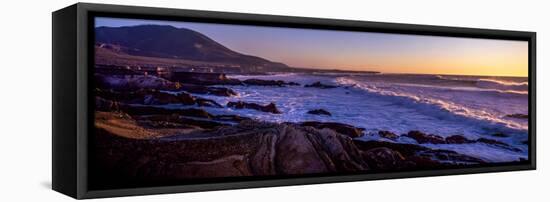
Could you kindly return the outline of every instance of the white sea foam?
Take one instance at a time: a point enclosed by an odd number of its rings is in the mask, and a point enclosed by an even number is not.
[[[509,82],[490,79],[480,79],[477,81],[477,85],[482,88],[493,89],[505,91],[517,91],[522,92],[528,91],[528,82],[522,82],[518,83],[514,82]]]
[[[437,75],[436,78],[443,80],[458,82],[463,82],[473,84],[475,84],[475,87],[483,89],[489,89],[502,92],[519,93],[526,94],[528,90],[529,86],[528,81],[515,81],[503,79],[485,78],[486,77],[481,78],[470,76],[471,77],[461,76],[445,76]]]
[[[483,97],[479,97],[479,93],[462,93],[454,99],[437,99],[442,96],[446,96],[435,90],[437,89],[441,90],[442,87],[422,85],[404,85],[405,86],[412,86],[412,88],[402,88],[403,85],[377,83],[360,82],[346,77],[340,77],[335,80],[340,84],[348,85],[381,95],[408,99],[411,101],[411,108],[415,108],[421,110],[428,110],[427,113],[439,114],[442,113],[449,112],[453,114],[477,120],[486,121],[492,124],[501,124],[512,129],[527,130],[527,124],[512,120],[508,120],[504,118],[506,114],[500,114],[491,113],[489,109],[477,109],[470,107],[474,104],[481,105],[482,103],[471,103],[475,100],[482,101],[485,99],[495,100],[483,92]],[[447,87],[446,90],[451,89],[457,91],[467,90],[462,88],[451,88]],[[485,102],[486,106],[483,107],[495,106],[495,103]],[[447,93],[458,93],[456,92],[444,92]],[[521,105],[518,107],[526,107]]]
[[[265,86],[231,86],[240,96],[224,97],[209,95],[198,95],[215,101],[225,106],[229,101],[245,101],[264,105],[273,102],[283,114],[273,114],[247,109],[217,108],[207,108],[212,114],[237,114],[262,120],[276,122],[329,121],[349,124],[366,129],[366,133],[375,133],[380,130],[388,130],[398,134],[403,134],[413,130],[417,130],[442,136],[461,134],[470,139],[485,137],[496,138],[489,135],[499,132],[507,133],[510,137],[497,139],[524,151],[514,152],[484,144],[446,145],[433,145],[429,147],[453,150],[466,154],[472,154],[479,151],[475,156],[488,161],[498,162],[527,157],[526,146],[520,142],[527,139],[527,120],[507,118],[507,114],[527,114],[527,94],[505,93],[493,89],[483,88],[476,85],[480,78],[470,77],[456,81],[442,81],[437,76],[377,75],[352,75],[348,76],[324,75],[314,75],[302,73],[292,73],[290,74],[255,75],[229,75],[233,78],[245,79],[254,78],[269,80],[282,80],[288,82],[297,82],[303,85],[320,81],[321,83],[342,86],[338,88],[327,89],[307,88],[300,86],[277,87]],[[324,109],[330,112],[332,116],[307,114],[308,110]],[[407,141],[407,138],[399,138],[399,141]]]

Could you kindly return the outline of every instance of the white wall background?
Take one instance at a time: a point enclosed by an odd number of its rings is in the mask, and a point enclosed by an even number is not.
[[[189,1],[177,0],[146,0],[136,1],[124,0],[120,1],[89,1],[97,3],[112,3],[132,5],[285,15],[423,24],[517,30],[536,31],[538,35],[538,138],[538,170],[531,171],[391,180],[238,190],[118,198],[105,200],[120,201],[260,201],[264,202],[277,201],[460,201],[538,201],[550,199],[550,178],[549,139],[547,135],[550,131],[549,118],[550,75],[548,67],[550,63],[550,27],[548,23],[550,7],[546,1],[466,0],[448,2],[437,0],[417,0],[351,1],[343,0],[325,1],[271,0],[267,1],[251,0],[234,0],[228,1],[200,0]],[[0,201],[67,201],[71,199],[50,190],[51,182],[51,12],[74,3],[68,0],[44,1],[5,1],[0,2],[0,96]]]

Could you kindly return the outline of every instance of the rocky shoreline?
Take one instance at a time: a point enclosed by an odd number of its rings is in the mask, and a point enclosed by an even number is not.
[[[124,124],[112,123],[108,126],[96,121],[96,129],[94,155],[95,164],[101,167],[100,171],[108,176],[117,176],[130,179],[139,179],[144,181],[167,180],[177,180],[197,178],[251,176],[293,175],[298,174],[340,173],[372,171],[410,170],[449,167],[456,165],[483,164],[483,160],[446,150],[436,150],[418,145],[394,143],[381,141],[363,141],[354,139],[348,134],[342,134],[330,128],[321,128],[302,124],[282,123],[281,124],[244,120],[235,125],[218,125],[211,127],[202,123],[196,123],[172,116],[168,118],[156,119],[154,117],[132,116],[110,112],[98,112],[97,116],[103,117],[110,116],[125,120]],[[127,127],[132,123],[136,124],[125,131],[116,128]],[[162,125],[162,130],[154,128]]]
[[[245,108],[273,114],[285,113],[276,108],[276,102],[265,105],[240,101],[230,102],[225,106],[212,100],[199,96],[206,95],[228,97],[238,95],[231,89],[219,85],[253,85],[282,87],[302,85],[290,82],[253,79],[242,81],[218,75],[200,74],[179,74],[177,78],[146,75],[121,75],[95,74],[96,88],[94,92],[96,97],[95,128],[92,163],[97,170],[93,177],[108,182],[130,180],[140,183],[148,182],[223,177],[258,176],[279,176],[301,174],[376,172],[446,168],[461,166],[490,164],[481,159],[448,150],[434,149],[423,146],[423,144],[469,144],[480,143],[514,151],[518,149],[498,140],[483,138],[472,140],[460,135],[446,137],[414,131],[399,135],[388,131],[379,131],[377,135],[390,141],[370,140],[361,140],[365,129],[342,123],[309,121],[297,123],[271,123],[231,114],[215,115],[208,112],[208,108],[220,108],[229,107],[239,110]],[[314,115],[331,116],[331,113],[323,109],[311,109],[308,113]],[[326,89],[339,87],[316,82],[305,86]],[[189,107],[179,109],[162,108],[158,105],[179,104]],[[391,141],[401,137],[412,139],[418,143],[399,143]],[[185,78],[194,78],[189,83]]]

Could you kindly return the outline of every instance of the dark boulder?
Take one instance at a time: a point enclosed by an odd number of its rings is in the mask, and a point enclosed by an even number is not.
[[[363,151],[369,151],[369,150],[382,147],[387,148],[399,153],[403,158],[405,162],[401,163],[402,169],[413,168],[417,169],[422,168],[442,168],[453,165],[472,164],[478,164],[485,163],[483,160],[473,157],[457,153],[457,152],[446,150],[434,149],[414,144],[396,143],[384,141],[370,141],[354,140],[355,145]]]
[[[220,96],[228,97],[232,96],[237,95],[237,93],[231,89],[223,87],[211,87],[198,85],[190,84],[181,84],[179,85],[178,86],[178,90],[182,90],[190,93],[201,94],[206,94]]]
[[[443,138],[440,136],[428,134],[423,133],[419,131],[410,131],[410,132],[404,135],[405,136],[411,138],[415,140],[420,144],[426,144],[424,143],[435,144],[442,144],[446,143],[444,138]]]
[[[351,125],[341,123],[333,122],[320,122],[311,121],[307,122],[303,122],[299,125],[305,126],[309,126],[320,129],[328,128],[337,132],[348,136],[353,138],[362,136],[363,134],[363,128],[358,128]]]
[[[398,170],[407,167],[407,163],[404,158],[398,151],[394,150],[384,147],[374,148],[363,152],[363,157],[371,169],[376,170]]]
[[[311,110],[306,113],[310,114],[319,115],[324,115],[331,116],[331,113],[323,109],[314,109],[316,110]]]
[[[196,97],[196,99],[195,99],[198,106],[215,107],[219,108],[223,108],[224,107],[220,104],[212,100],[203,98]]]
[[[473,143],[476,141],[470,140],[461,135],[453,135],[445,138],[445,142],[448,144],[460,144]]]
[[[295,82],[287,82],[287,85],[294,86],[299,86],[302,84]]]
[[[398,138],[399,136],[392,132],[388,131],[387,131],[381,130],[383,131],[378,131],[378,135],[385,138],[394,140]]]
[[[306,87],[311,87],[316,88],[327,89],[339,87],[337,86],[325,84],[322,83],[318,81],[318,82],[313,83],[308,85],[303,86]]]
[[[461,165],[464,164],[481,164],[486,162],[478,158],[458,153],[454,151],[438,149],[429,149],[424,151],[419,152],[416,154],[418,157],[422,157],[426,158],[440,162],[451,162],[451,164]]]
[[[242,121],[249,120],[251,120],[251,118],[239,116],[240,115],[216,115],[214,118],[214,120],[221,121],[225,121],[238,123]]]
[[[419,152],[429,150],[429,148],[415,144],[395,143],[390,142],[386,141],[364,141],[355,139],[354,142],[357,147],[363,151],[367,151],[374,148],[384,147],[397,151],[405,157],[417,155],[415,154]]]
[[[259,104],[253,103],[249,103],[241,101],[236,101],[238,102],[229,102],[227,105],[227,107],[229,107],[237,109],[251,109],[259,111],[272,113],[275,114],[280,114],[281,112],[279,111],[274,103],[271,103],[264,106]]]

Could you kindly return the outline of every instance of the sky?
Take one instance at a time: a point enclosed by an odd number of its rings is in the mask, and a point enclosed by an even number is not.
[[[117,27],[149,24],[164,25],[169,25],[179,28],[187,28],[201,33],[223,45],[235,51],[245,54],[258,56],[276,62],[282,62],[292,67],[376,71],[387,73],[447,74],[462,75],[521,76],[525,78],[528,74],[528,42],[522,41],[449,37],[378,33],[292,28],[204,23],[114,18],[107,18],[101,17],[95,19],[95,26]]]

